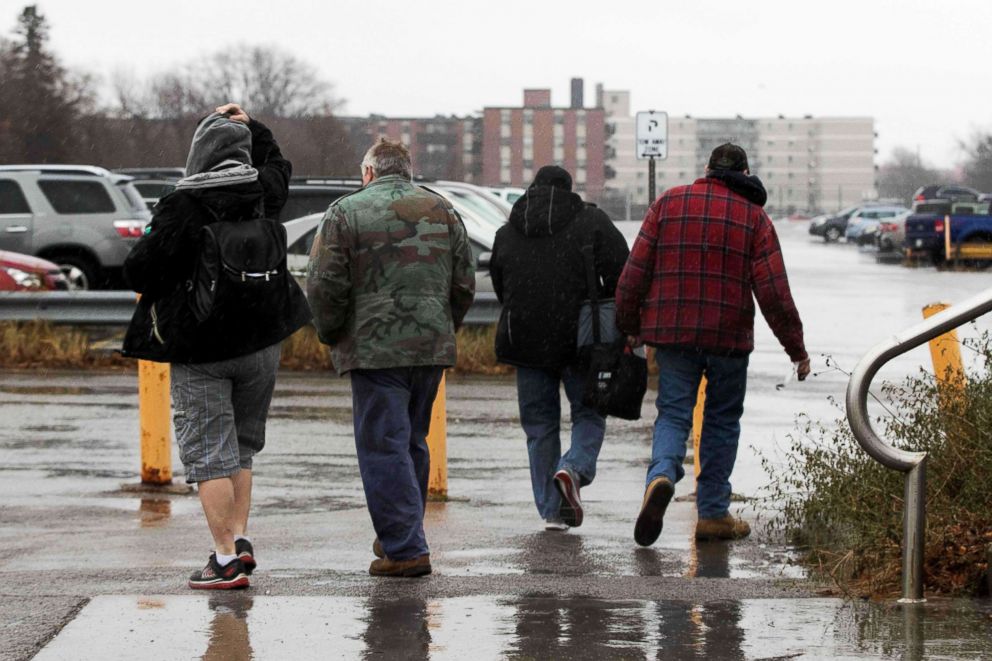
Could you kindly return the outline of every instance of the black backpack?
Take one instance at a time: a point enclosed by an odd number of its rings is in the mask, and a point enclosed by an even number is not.
[[[242,317],[254,310],[264,311],[276,309],[284,303],[290,286],[287,264],[287,238],[285,228],[278,222],[265,218],[232,221],[220,220],[211,208],[204,206],[216,221],[203,227],[200,232],[197,259],[192,278],[187,284],[189,306],[200,324],[210,318],[222,318],[227,315]]]

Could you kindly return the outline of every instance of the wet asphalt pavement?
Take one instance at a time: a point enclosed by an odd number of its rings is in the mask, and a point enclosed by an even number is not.
[[[649,391],[640,422],[610,421],[595,483],[582,491],[587,513],[583,527],[563,534],[544,532],[531,500],[525,448],[518,426],[513,379],[453,377],[448,384],[449,503],[431,503],[426,522],[435,574],[426,580],[372,579],[367,574],[372,536],[354,456],[348,381],[329,375],[282,374],[273,404],[266,449],[257,459],[252,531],[260,564],[249,592],[212,598],[187,591],[184,576],[204,563],[211,544],[195,497],[124,495],[119,485],[137,481],[139,458],[135,373],[0,372],[0,659],[27,659],[54,636],[39,659],[205,658],[209,659],[404,658],[980,658],[992,655],[990,608],[982,602],[936,601],[911,609],[824,599],[791,561],[790,550],[765,532],[757,512],[768,481],[757,452],[773,458],[786,444],[798,413],[829,421],[842,414],[830,399],[842,400],[848,371],[872,344],[918,321],[924,303],[960,300],[992,284],[986,273],[944,273],[876,264],[872,256],[850,247],[810,242],[802,225],[779,228],[817,377],[776,390],[790,366],[764,322],[758,321],[734,491],[747,499],[733,507],[757,528],[746,542],[696,545],[692,538],[694,515],[692,501],[673,502],[660,540],[650,549],[638,549],[631,538],[650,450],[653,389]],[[882,371],[881,378],[896,379],[930,365],[927,349],[918,349]],[[692,493],[692,480],[678,484],[677,497]],[[989,324],[961,331],[972,338]]]

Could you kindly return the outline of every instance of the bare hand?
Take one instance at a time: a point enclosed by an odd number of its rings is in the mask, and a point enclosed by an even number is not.
[[[798,380],[803,382],[809,374],[811,370],[810,365],[810,359],[806,358],[798,363],[796,367]]]
[[[246,112],[236,103],[227,103],[227,104],[220,106],[215,109],[215,112],[222,114],[228,114],[230,119],[234,121],[238,121],[246,124],[249,123],[250,119]]]

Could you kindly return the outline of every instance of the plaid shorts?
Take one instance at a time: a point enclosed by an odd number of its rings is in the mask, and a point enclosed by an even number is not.
[[[175,435],[188,484],[234,475],[242,469],[251,469],[253,456],[264,448],[266,418],[272,398],[282,345],[276,344],[251,354],[219,362],[171,365],[171,389]]]

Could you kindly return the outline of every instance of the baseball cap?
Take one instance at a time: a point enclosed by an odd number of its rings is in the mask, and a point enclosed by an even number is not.
[[[708,168],[712,170],[722,170],[743,171],[749,169],[746,152],[739,146],[728,142],[716,147],[711,154],[708,164]]]

